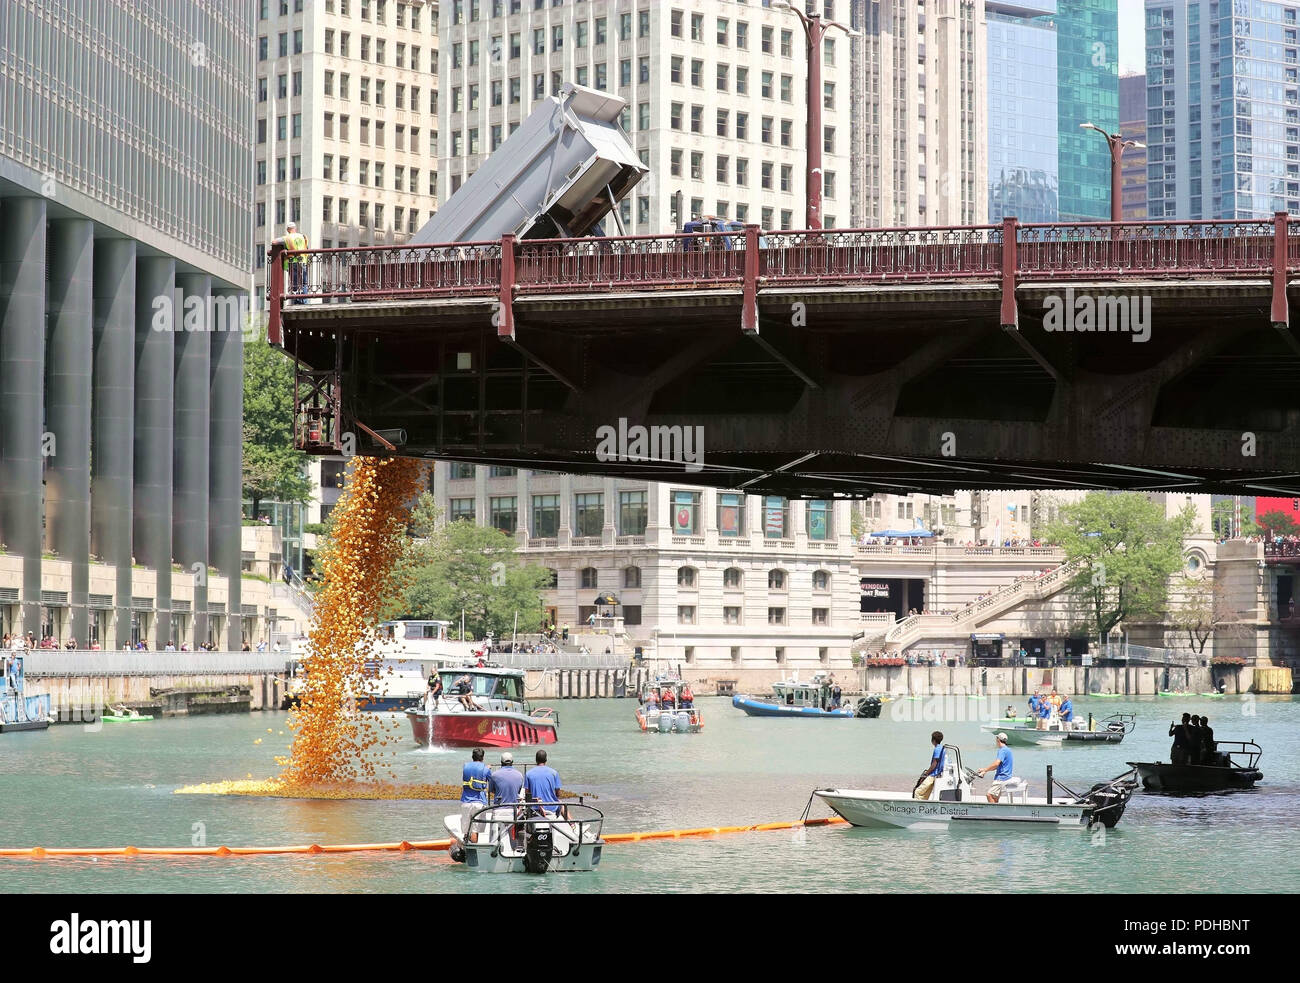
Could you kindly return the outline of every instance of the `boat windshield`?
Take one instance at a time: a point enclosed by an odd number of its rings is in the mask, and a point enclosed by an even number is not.
[[[522,679],[516,676],[505,676],[453,670],[440,672],[445,693],[453,698],[456,694],[456,685],[462,676],[468,676],[472,686],[472,691],[475,696],[509,700],[519,702],[523,701]]]

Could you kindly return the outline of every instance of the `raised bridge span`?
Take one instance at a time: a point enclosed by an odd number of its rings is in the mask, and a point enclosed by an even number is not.
[[[1021,225],[1014,220],[974,227],[718,233],[486,242],[271,252],[269,338],[298,362],[296,412],[299,446],[314,453],[376,452],[710,485],[797,496],[987,488],[1089,487],[1300,494],[1300,341],[1290,327],[1289,298],[1300,263],[1300,223],[1280,213],[1271,220]],[[698,471],[669,450],[647,462],[635,444],[600,443],[624,425],[690,428],[702,443]]]

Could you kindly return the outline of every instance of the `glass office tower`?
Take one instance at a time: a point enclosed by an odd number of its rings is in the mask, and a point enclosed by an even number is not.
[[[1118,43],[1118,0],[1060,0],[1057,13],[1052,17],[1057,33],[1060,216],[1063,221],[1094,221],[1110,219],[1110,155],[1105,139],[1091,130],[1079,129],[1082,123],[1090,122],[1110,133],[1119,132]]]
[[[1052,15],[1056,12],[1056,0],[1038,0],[1032,4],[992,2],[986,2],[988,59],[989,221],[996,222],[1013,215],[1022,222],[1053,222],[1059,218],[1058,181],[1057,29]]]

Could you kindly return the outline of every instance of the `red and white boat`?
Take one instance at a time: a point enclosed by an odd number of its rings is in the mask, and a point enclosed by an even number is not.
[[[439,670],[444,690],[435,703],[430,697],[405,709],[415,741],[422,747],[508,747],[552,744],[558,741],[558,712],[548,707],[532,708],[524,696],[524,670],[489,665]],[[457,693],[458,683],[463,677],[468,679],[471,691],[464,702]]]

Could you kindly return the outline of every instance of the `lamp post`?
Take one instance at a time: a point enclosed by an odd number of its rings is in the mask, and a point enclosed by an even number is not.
[[[808,229],[822,229],[821,213],[823,180],[822,161],[823,134],[822,129],[822,109],[823,103],[822,76],[823,40],[830,28],[840,28],[851,38],[861,37],[861,33],[838,21],[826,20],[816,13],[807,14],[785,0],[776,0],[771,5],[772,9],[789,11],[799,18],[806,35],[808,48],[807,165],[806,189],[807,201],[806,224]]]
[[[1094,130],[1106,139],[1111,157],[1111,222],[1120,222],[1122,218],[1122,202],[1121,161],[1125,149],[1145,149],[1145,144],[1132,140],[1125,140],[1120,133],[1110,134],[1090,122],[1080,124],[1080,128]]]

